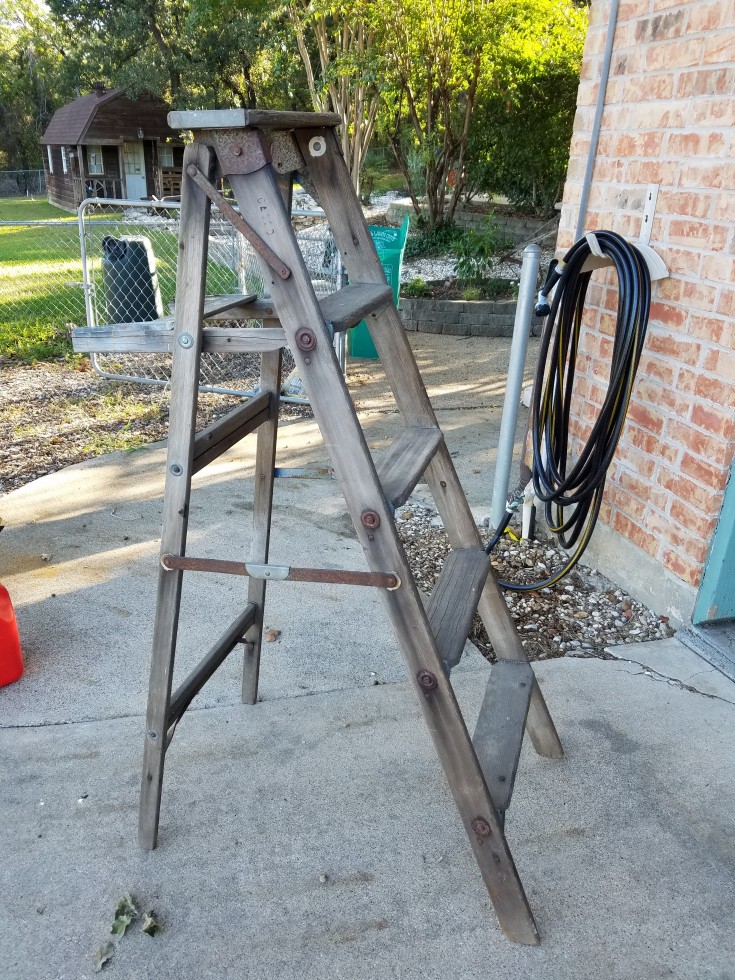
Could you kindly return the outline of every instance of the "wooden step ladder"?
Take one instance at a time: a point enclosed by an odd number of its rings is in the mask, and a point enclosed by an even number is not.
[[[340,117],[329,114],[235,110],[172,112],[171,128],[192,131],[196,140],[185,149],[175,315],[172,320],[75,331],[77,350],[173,351],[170,418],[159,579],[144,754],[139,833],[143,848],[156,847],[165,755],[175,728],[192,699],[235,646],[244,642],[243,701],[256,703],[266,582],[283,578],[368,585],[380,588],[416,694],[503,931],[511,940],[537,944],[538,933],[505,837],[504,826],[525,728],[537,753],[554,759],[563,756],[560,741],[494,575],[425,389],[333,131]],[[291,348],[369,567],[369,573],[268,565],[282,346]],[[185,555],[191,476],[245,435],[257,429],[253,536],[248,564],[194,558]],[[183,570],[229,572],[250,576],[246,607],[181,686],[171,693]],[[366,318],[405,427],[387,450],[372,458],[335,354],[333,336]],[[271,297],[204,298],[210,202],[215,202],[254,246],[261,259]],[[453,549],[425,606],[417,589],[394,523],[394,509],[404,503],[422,476],[428,483]],[[263,350],[259,394],[198,435],[194,427],[201,350]],[[322,206],[352,284],[318,302],[290,223],[291,185],[295,174]],[[497,655],[473,739],[469,736],[450,681],[476,611],[480,613]],[[261,329],[220,329],[210,323],[222,317],[264,320]],[[238,215],[223,201],[213,184],[226,177],[240,209]]]

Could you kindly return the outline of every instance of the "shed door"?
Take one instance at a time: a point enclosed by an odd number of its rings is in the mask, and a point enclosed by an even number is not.
[[[123,152],[127,192],[126,197],[131,200],[142,200],[148,196],[147,191],[145,171],[144,150],[142,142],[123,142]]]

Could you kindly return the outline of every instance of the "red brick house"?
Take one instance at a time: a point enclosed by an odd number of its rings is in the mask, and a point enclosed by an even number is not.
[[[657,610],[680,622],[735,618],[735,479],[728,484],[735,441],[735,0],[620,0],[584,229],[608,228],[637,239],[648,185],[659,185],[650,243],[668,266],[670,277],[654,283],[649,333],[625,429],[610,471],[601,518],[586,557]],[[611,0],[592,0],[568,175],[562,207],[558,244],[560,256],[574,240],[611,10]],[[614,272],[605,270],[595,274],[579,365],[581,376],[573,431],[583,437],[603,397],[617,298]]]

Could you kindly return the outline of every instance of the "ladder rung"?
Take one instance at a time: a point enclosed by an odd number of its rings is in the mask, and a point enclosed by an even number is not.
[[[450,552],[445,561],[437,582],[427,603],[427,616],[437,643],[440,656],[448,672],[456,666],[461,657],[489,570],[489,557],[482,549],[463,549]]]
[[[414,426],[403,430],[388,448],[379,454],[375,461],[377,472],[387,501],[395,508],[404,503],[412,492],[441,444],[443,437],[440,428]]]
[[[325,320],[336,333],[357,325],[364,317],[385,307],[393,298],[392,289],[388,284],[353,283],[329,295],[319,302]]]
[[[235,108],[236,109],[172,111],[167,115],[170,128],[177,130],[259,128],[267,128],[279,130],[288,130],[304,128],[311,129],[326,127],[335,127],[342,124],[342,118],[336,113],[266,110]]]
[[[491,666],[490,676],[473,737],[473,744],[491,796],[498,811],[503,815],[510,804],[521,748],[528,709],[534,682],[534,675],[530,664],[524,661],[500,660]]]
[[[193,472],[196,473],[265,422],[271,417],[272,402],[270,392],[262,392],[236,408],[220,419],[212,423],[196,435],[194,442]]]
[[[196,695],[216,671],[236,645],[243,640],[246,632],[255,620],[257,605],[249,602],[242,614],[238,617],[177,689],[171,698],[167,720],[167,729],[178,721]]]
[[[72,330],[72,345],[75,352],[104,353],[164,353],[173,351],[175,337],[172,320],[168,318],[156,321],[109,325],[98,327],[80,327]],[[287,346],[284,330],[279,327],[253,328],[229,328],[213,327],[204,329],[202,333],[202,352],[253,353],[277,350]]]

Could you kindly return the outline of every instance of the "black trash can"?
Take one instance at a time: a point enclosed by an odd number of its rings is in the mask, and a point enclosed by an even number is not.
[[[142,236],[122,236],[118,239],[107,235],[102,241],[102,280],[108,323],[124,323],[156,320],[164,314],[155,266],[155,258],[150,240]]]

